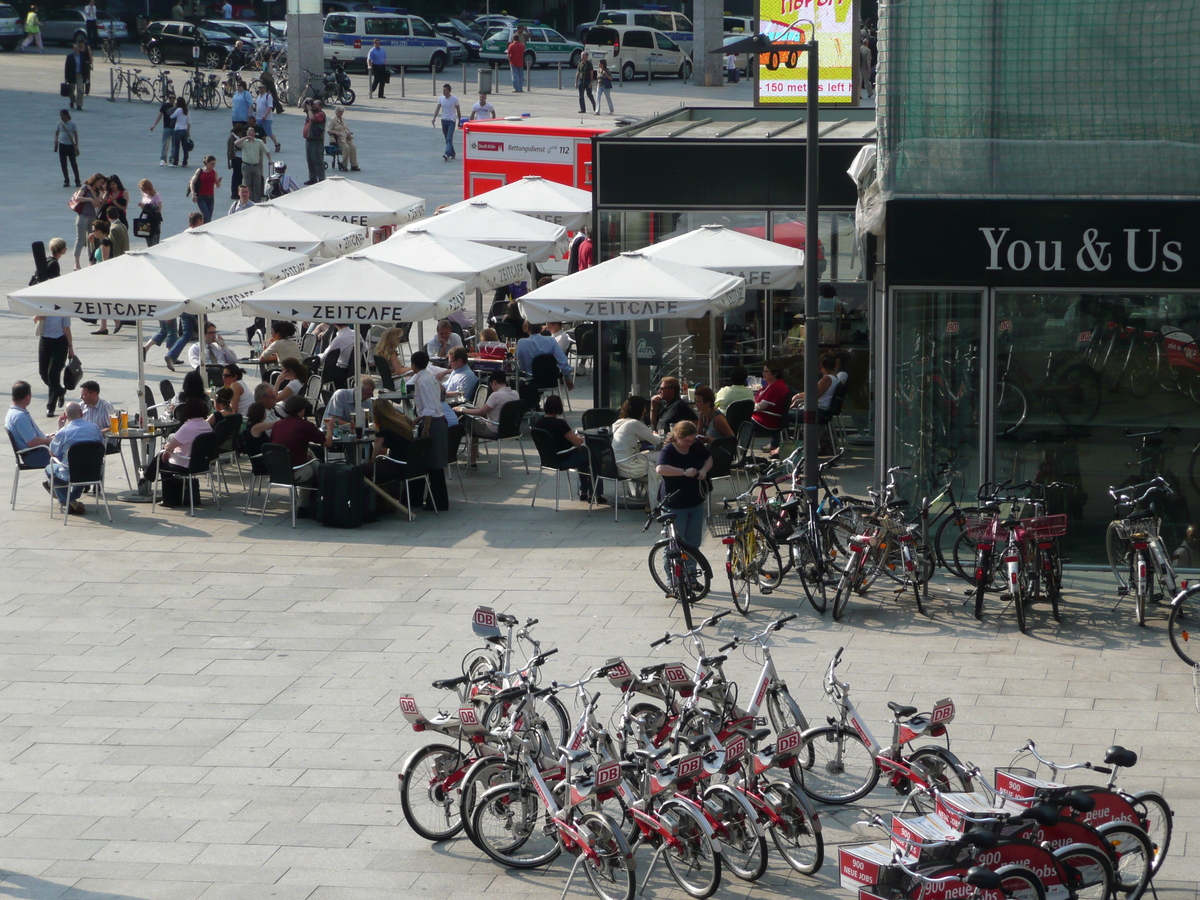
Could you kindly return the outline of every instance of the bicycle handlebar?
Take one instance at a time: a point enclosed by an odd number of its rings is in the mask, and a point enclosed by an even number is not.
[[[1111,774],[1113,769],[1103,766],[1099,766],[1088,762],[1069,764],[1057,764],[1042,757],[1037,753],[1035,743],[1031,738],[1024,746],[1013,752],[1019,753],[1028,752],[1035,757],[1038,761],[1056,771],[1066,771],[1076,769],[1085,769],[1104,774]]]
[[[731,610],[724,610],[713,615],[701,622],[698,626],[687,632],[675,634],[668,632],[661,638],[651,643],[652,648],[660,645],[667,644],[674,638],[684,638],[696,636],[704,628],[714,624],[731,613]]]

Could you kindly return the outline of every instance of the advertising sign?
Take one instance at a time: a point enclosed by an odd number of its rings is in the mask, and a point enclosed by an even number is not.
[[[758,32],[770,38],[776,49],[760,54],[755,86],[755,106],[801,106],[807,101],[808,55],[798,48],[815,37],[819,45],[819,99],[822,104],[858,105],[857,71],[859,38],[854,0],[758,0]]]

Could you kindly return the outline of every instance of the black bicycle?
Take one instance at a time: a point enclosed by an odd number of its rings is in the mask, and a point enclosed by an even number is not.
[[[663,526],[663,537],[653,545],[649,553],[648,560],[651,576],[667,597],[672,597],[683,606],[686,624],[691,628],[691,605],[705,598],[711,586],[712,574],[711,566],[700,550],[680,538],[675,526],[676,514],[665,506],[675,496],[672,492],[648,516],[642,531],[647,531],[651,523],[656,521]]]

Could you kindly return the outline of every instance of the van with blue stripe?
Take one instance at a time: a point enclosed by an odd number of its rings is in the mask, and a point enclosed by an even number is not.
[[[441,72],[452,58],[452,50],[447,40],[438,35],[424,19],[415,15],[368,12],[335,12],[325,16],[323,37],[325,61],[339,60],[348,66],[366,68],[366,59],[375,39],[379,39],[385,52],[388,66],[427,67],[436,72]]]

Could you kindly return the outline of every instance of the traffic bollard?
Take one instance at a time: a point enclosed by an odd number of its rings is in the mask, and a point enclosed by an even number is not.
[[[401,65],[400,70],[400,84],[401,98],[405,98],[405,79],[406,67]]]

